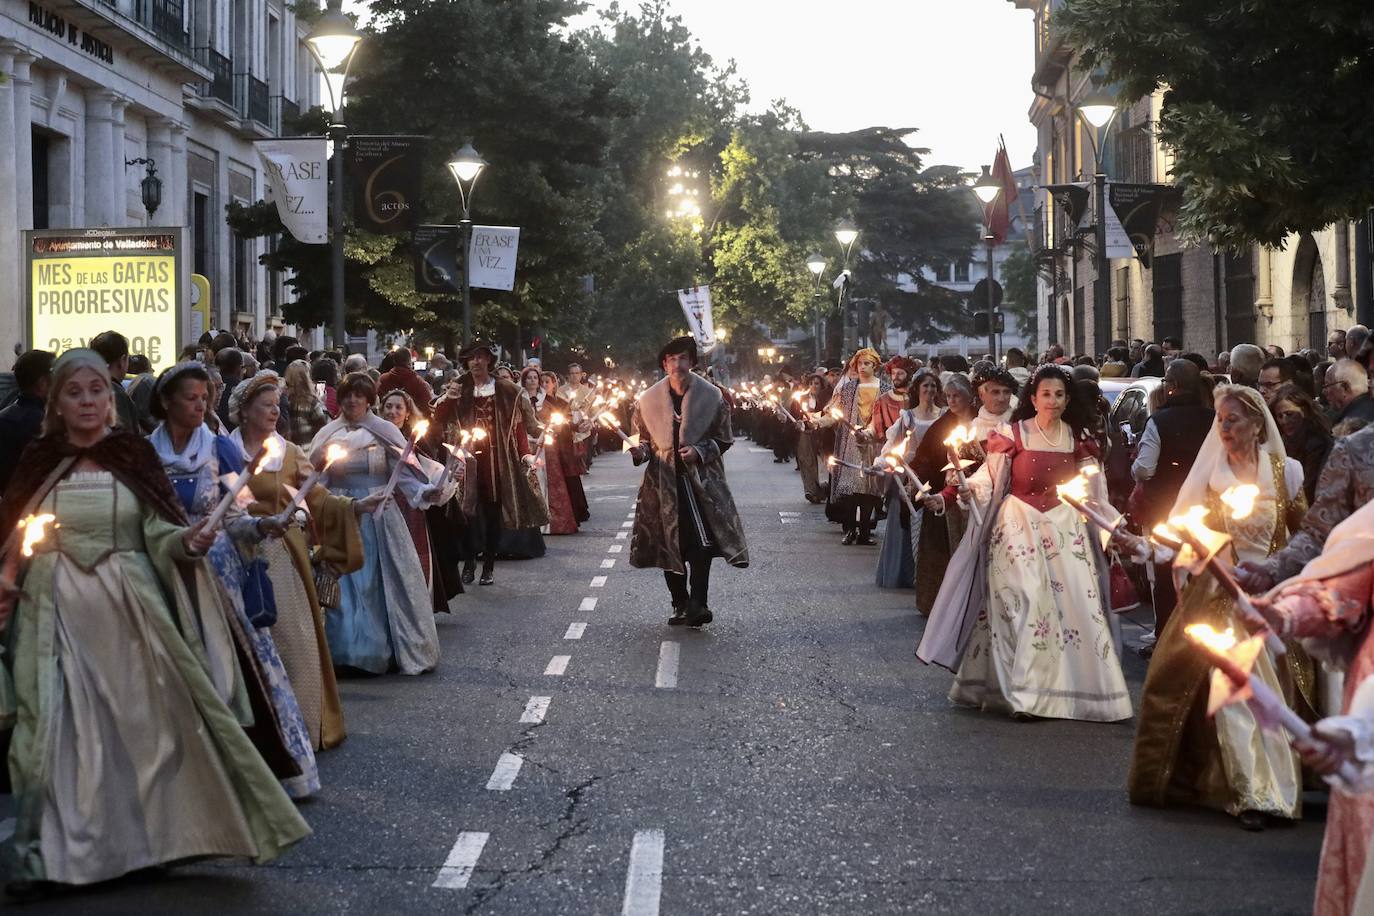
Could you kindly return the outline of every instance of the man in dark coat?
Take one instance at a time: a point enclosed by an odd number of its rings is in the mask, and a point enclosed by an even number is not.
[[[716,385],[692,372],[698,361],[695,339],[682,336],[670,342],[658,355],[666,377],[641,394],[631,422],[640,442],[630,451],[636,466],[648,463],[640,489],[630,548],[630,564],[637,568],[662,568],[674,609],[668,624],[699,627],[714,619],[708,605],[710,566],[715,556],[740,569],[748,566],[748,553],[742,526],[727,483],[722,458],[732,444],[729,406]]]
[[[1214,423],[1214,410],[1203,403],[1200,372],[1195,364],[1185,359],[1175,359],[1165,370],[1166,404],[1150,417],[1142,434],[1140,446],[1132,466],[1132,474],[1139,483],[1140,497],[1133,507],[1137,522],[1145,532],[1167,519],[1183,483],[1196,460],[1201,447]],[[1161,633],[1177,601],[1170,564],[1156,564],[1152,600],[1156,621],[1155,634]]]
[[[459,383],[456,397],[445,397],[435,408],[432,436],[440,436],[455,423],[470,433],[480,428],[485,438],[472,441],[467,448],[476,455],[467,465],[462,504],[468,519],[468,541],[462,580],[467,584],[474,580],[476,552],[481,551],[483,562],[480,585],[491,585],[494,581],[494,565],[503,527],[511,529],[535,528],[548,524],[548,511],[537,485],[528,474],[536,459],[528,441],[544,434],[528,397],[518,385],[495,376],[491,372],[496,360],[494,348],[484,343],[473,343],[461,355],[469,370]]]
[[[16,359],[13,369],[18,389],[18,399],[0,412],[0,493],[4,492],[28,443],[38,436],[41,429],[55,357],[53,353],[41,350],[32,350],[22,354]]]

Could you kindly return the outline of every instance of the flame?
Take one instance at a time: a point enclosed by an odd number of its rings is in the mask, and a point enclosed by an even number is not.
[[[327,468],[334,463],[346,457],[349,451],[338,443],[331,443],[326,450],[325,458],[326,456],[325,467]]]
[[[30,515],[19,521],[18,528],[23,531],[23,538],[21,548],[21,555],[25,557],[33,557],[33,546],[42,541],[46,534],[46,527],[56,521],[55,516],[48,513],[38,515]]]
[[[1056,487],[1058,496],[1068,502],[1084,502],[1088,499],[1087,484],[1087,478],[1081,473],[1069,481]]]
[[[1168,544],[1176,544],[1179,540],[1177,533],[1165,523],[1161,522],[1154,526],[1152,533],[1155,537]]]
[[[884,457],[885,459],[894,470],[900,467],[900,461],[897,456],[890,454]]]
[[[951,432],[950,436],[944,440],[944,444],[949,447],[957,447],[968,442],[973,441],[974,435],[971,428],[959,425]]]
[[[274,459],[278,457],[282,454],[282,450],[278,442],[277,438],[274,436],[266,439],[262,445],[263,456],[254,470],[254,473],[262,473],[267,465]]]
[[[833,455],[832,455],[827,458],[827,465],[832,468],[836,466],[839,460]]]
[[[559,427],[563,425],[567,422],[562,413],[558,412],[551,413],[550,422],[554,427]]]
[[[484,440],[488,437],[485,429],[481,427],[476,427],[472,432],[472,439],[479,442]]]
[[[604,412],[597,417],[601,422],[609,428],[617,427],[618,423],[614,416],[609,412]]]
[[[798,391],[793,393],[792,398],[794,402],[800,403],[806,394],[802,391]]]
[[[1250,484],[1243,484],[1226,489],[1220,495],[1221,501],[1231,510],[1233,518],[1237,520],[1247,518],[1253,512],[1255,503],[1260,491],[1256,485]]]
[[[1200,533],[1199,529],[1209,530],[1202,520],[1208,513],[1207,509],[1199,504],[1189,508],[1183,515],[1171,517],[1168,521],[1168,526],[1177,531],[1186,531],[1196,535]]]
[[[544,438],[544,442],[545,446],[552,446],[554,443],[554,437],[550,434],[546,434]]]
[[[417,441],[423,438],[427,434],[430,424],[428,420],[419,420],[413,424],[412,438]]]
[[[841,421],[845,420],[843,411],[838,406],[830,409],[830,414],[836,421]]]
[[[899,459],[906,454],[910,441],[912,435],[909,434],[902,442],[895,445],[888,453],[889,457]]]
[[[1236,646],[1237,642],[1233,629],[1229,628],[1223,632],[1219,632],[1209,625],[1200,623],[1185,626],[1185,635],[1194,642],[1217,654],[1224,654],[1232,650]]]
[[[1096,464],[1091,464],[1081,468],[1081,475],[1087,478],[1095,476],[1101,473],[1100,469]]]

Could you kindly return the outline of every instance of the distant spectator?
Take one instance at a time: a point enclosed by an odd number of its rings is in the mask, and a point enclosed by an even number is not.
[[[1287,455],[1301,462],[1304,469],[1304,485],[1309,505],[1314,502],[1317,482],[1333,443],[1330,422],[1310,395],[1294,384],[1289,383],[1280,386],[1271,404],[1271,412],[1281,433]]]
[[[12,366],[19,392],[17,399],[0,413],[0,495],[4,492],[26,446],[40,434],[55,355],[44,350],[31,350],[20,355]]]
[[[1354,360],[1370,337],[1370,329],[1362,324],[1356,324],[1346,329],[1345,346],[1345,356]]]
[[[157,425],[151,413],[151,396],[156,380],[150,360],[141,354],[134,354],[129,357],[129,373],[134,377],[126,382],[126,390],[134,404],[142,435],[150,435]]]
[[[413,369],[413,356],[407,347],[391,351],[392,365],[390,369],[383,372],[378,382],[380,392],[389,392],[396,389],[405,390],[415,402],[420,415],[427,417],[430,411],[430,403],[434,397],[434,389]]]
[[[1182,343],[1179,337],[1167,336],[1161,340],[1161,345],[1166,359],[1173,359],[1182,351]]]
[[[311,381],[317,385],[323,386],[322,399],[326,410],[332,419],[338,416],[337,398],[338,372],[338,366],[335,361],[327,357],[322,357],[313,361],[311,365]]]
[[[1347,332],[1341,329],[1337,329],[1329,332],[1327,340],[1327,356],[1333,360],[1345,357],[1346,353],[1346,340]]]
[[[127,338],[119,332],[111,330],[96,335],[90,342],[90,347],[107,361],[112,382],[118,425],[135,434],[139,434],[142,428],[138,420],[136,407],[122,384],[128,370],[129,354],[129,343]]]
[[[1191,362],[1198,367],[1200,372],[1205,372],[1209,371],[1209,366],[1205,357],[1198,353],[1194,352],[1180,354],[1177,358],[1186,360]]]
[[[1283,348],[1275,344],[1271,344],[1263,347],[1267,357],[1271,359],[1281,359],[1285,357],[1285,352]]]
[[[1335,363],[1331,360],[1327,359],[1316,364],[1313,369],[1313,379],[1318,404],[1329,411],[1330,406],[1325,394],[1325,386],[1326,374]]]
[[[1155,344],[1150,344],[1145,347],[1143,360],[1132,369],[1132,377],[1136,378],[1149,377],[1163,378],[1165,372],[1164,353],[1163,348]]]
[[[1368,371],[1353,359],[1340,359],[1326,373],[1323,388],[1325,399],[1335,413],[1332,425],[1353,418],[1374,422],[1374,398],[1370,395]]]
[[[1105,359],[1101,367],[1100,378],[1120,378],[1128,376],[1130,369],[1128,362],[1129,357],[1127,348],[1123,346],[1114,346],[1108,349]]]
[[[1290,354],[1282,359],[1292,369],[1292,383],[1307,393],[1309,397],[1316,398],[1316,389],[1314,385],[1312,368],[1313,364],[1305,354]],[[1303,351],[1306,353],[1315,351]]]
[[[213,353],[217,355],[222,350],[238,348],[238,342],[233,335],[225,331],[222,331],[215,335],[208,348]]]
[[[1089,363],[1079,363],[1072,368],[1071,377],[1075,382],[1082,381],[1092,382],[1095,388],[1100,379],[1100,373],[1096,366]]]
[[[1045,362],[1048,363],[1062,364],[1065,358],[1065,352],[1063,346],[1057,343],[1052,343],[1047,348],[1045,354]]]
[[[284,388],[285,396],[283,405],[289,413],[287,438],[303,448],[307,448],[317,432],[329,423],[330,418],[323,400],[316,395],[309,368],[304,360],[296,360],[288,365]]]
[[[1257,388],[1261,368],[1265,360],[1264,352],[1257,346],[1253,344],[1244,343],[1234,346],[1230,354],[1230,371],[1231,383],[1253,388]]]
[[[1146,343],[1144,340],[1138,338],[1131,341],[1128,351],[1128,363],[1133,368],[1144,360],[1144,354]]]
[[[344,359],[343,364],[343,373],[345,377],[354,372],[366,372],[368,369],[368,364],[367,357],[362,354],[351,354]]]
[[[244,364],[245,354],[237,348],[226,348],[217,353],[214,366],[219,370],[224,388],[222,395],[214,404],[216,413],[228,431],[232,431],[236,427],[229,418],[229,399],[232,392],[244,377]]]
[[[1011,347],[1006,350],[1004,357],[1005,364],[1007,369],[1020,385],[1024,385],[1030,378],[1030,373],[1026,353],[1018,347]]]
[[[1216,368],[1217,372],[1224,375],[1229,375],[1230,369],[1230,351],[1223,351],[1217,355]]]
[[[1291,364],[1280,358],[1271,358],[1262,365],[1259,375],[1258,389],[1265,401],[1272,409],[1275,397],[1280,387],[1287,383],[1292,382],[1294,376]]]

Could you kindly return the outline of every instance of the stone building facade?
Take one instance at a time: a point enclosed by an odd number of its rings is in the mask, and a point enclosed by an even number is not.
[[[318,73],[302,40],[308,29],[288,0],[0,0],[0,349],[24,344],[21,232],[26,229],[155,226],[185,228],[186,268],[210,280],[212,327],[240,329],[258,337],[269,328],[281,328],[280,305],[286,294],[282,278],[257,264],[269,241],[236,238],[225,221],[225,207],[232,201],[247,204],[265,197],[265,180],[252,141],[277,135],[296,114],[319,103]],[[139,192],[148,167],[130,160],[152,158],[162,190],[160,207],[150,216]]]

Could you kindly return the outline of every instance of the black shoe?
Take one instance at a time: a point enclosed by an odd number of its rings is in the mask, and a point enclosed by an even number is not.
[[[863,534],[854,541],[855,544],[863,546],[874,546],[876,543],[874,539],[868,534]]]
[[[842,545],[847,546],[855,544],[858,536],[858,532],[857,529],[851,529],[846,532],[842,540]]]
[[[1238,815],[1238,819],[1241,826],[1244,830],[1252,832],[1261,832],[1266,828],[1267,818],[1263,812],[1252,810],[1245,810]]]
[[[479,584],[483,586],[488,586],[494,584],[494,569],[491,567],[484,566],[480,577]]]
[[[693,600],[688,603],[686,610],[685,624],[690,627],[698,628],[713,621],[713,616],[710,610],[705,606],[700,604]]]
[[[672,614],[667,622],[669,626],[677,626],[684,625],[688,622],[687,604],[674,604]]]
[[[468,562],[464,566],[462,572],[462,582],[465,584],[472,584],[475,579],[475,563]]]

